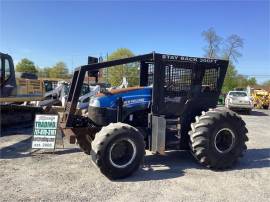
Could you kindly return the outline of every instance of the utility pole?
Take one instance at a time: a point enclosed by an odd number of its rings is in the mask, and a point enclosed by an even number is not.
[[[106,68],[106,82],[108,85],[108,68]],[[106,57],[108,62],[109,59],[108,58],[108,51]]]

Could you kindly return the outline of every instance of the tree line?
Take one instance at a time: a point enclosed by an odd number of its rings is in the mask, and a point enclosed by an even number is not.
[[[225,93],[236,88],[246,88],[248,85],[251,86],[257,85],[257,81],[255,77],[248,78],[243,75],[239,74],[236,69],[236,64],[240,56],[242,56],[241,51],[244,46],[244,41],[239,35],[233,34],[225,38],[219,36],[213,28],[209,28],[208,30],[202,32],[202,36],[206,43],[206,46],[204,47],[205,57],[212,58],[224,59],[229,61],[229,65],[227,71],[223,85],[222,92]]]
[[[57,78],[64,79],[71,78],[72,75],[69,74],[69,71],[65,63],[63,62],[58,62],[54,65],[52,67],[48,67],[40,68],[34,64],[34,62],[26,58],[23,58],[16,66],[16,71],[19,72],[23,72],[32,73],[38,75],[39,78]]]

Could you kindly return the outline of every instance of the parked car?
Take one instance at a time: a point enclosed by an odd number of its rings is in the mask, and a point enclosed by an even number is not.
[[[250,113],[253,107],[253,103],[251,99],[247,94],[247,92],[243,91],[230,91],[227,95],[225,101],[225,107],[232,110],[247,111],[245,112]]]

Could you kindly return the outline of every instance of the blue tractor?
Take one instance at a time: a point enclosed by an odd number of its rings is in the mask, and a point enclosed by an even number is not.
[[[88,64],[77,68],[74,73],[61,125],[62,130],[65,135],[70,135],[70,142],[77,142],[85,153],[91,155],[93,161],[104,175],[111,179],[117,179],[129,176],[138,169],[143,161],[146,149],[154,153],[163,155],[168,150],[180,150],[189,149],[200,164],[212,169],[224,169],[232,166],[247,148],[245,142],[248,141],[247,132],[244,121],[235,113],[224,108],[216,108],[218,100],[228,65],[228,61],[205,58],[201,58],[153,53],[143,55],[99,63],[96,58],[88,57]],[[88,116],[80,116],[75,113],[78,100],[85,75],[95,77],[98,83],[99,69],[135,62],[140,65],[140,86],[122,89],[105,90],[90,100],[88,111]]]

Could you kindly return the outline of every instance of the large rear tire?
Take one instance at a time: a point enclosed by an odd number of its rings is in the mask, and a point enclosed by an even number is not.
[[[117,179],[124,178],[129,176],[138,169],[143,160],[145,152],[145,146],[143,136],[137,129],[127,124],[121,123],[112,123],[107,126],[102,128],[100,132],[97,133],[93,142],[92,143],[92,149],[91,154],[93,162],[95,163],[102,173],[110,179]]]
[[[248,131],[246,127],[244,122],[238,114],[230,110],[223,108],[216,108],[202,113],[201,117],[196,117],[196,122],[191,124],[192,129],[189,133],[191,138],[191,144],[192,152],[195,158],[203,165],[209,168],[216,169],[223,169],[230,168],[234,164],[247,148],[245,142],[248,141],[247,133]]]

